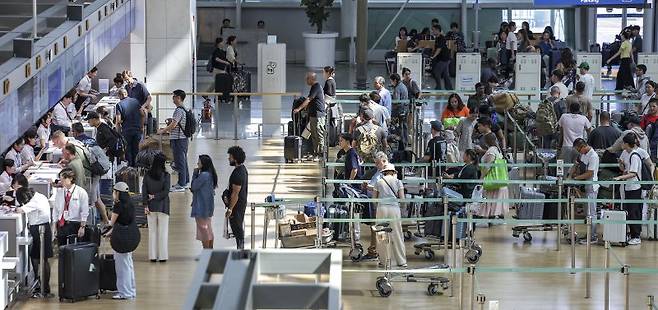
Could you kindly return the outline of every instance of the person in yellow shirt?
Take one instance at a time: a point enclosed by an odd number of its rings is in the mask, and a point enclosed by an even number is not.
[[[616,90],[622,90],[629,86],[634,88],[633,74],[631,67],[633,63],[632,49],[632,45],[630,40],[631,36],[631,32],[625,30],[622,34],[622,42],[619,51],[609,58],[606,62],[607,65],[613,60],[620,56],[620,62],[619,69],[616,80]]]

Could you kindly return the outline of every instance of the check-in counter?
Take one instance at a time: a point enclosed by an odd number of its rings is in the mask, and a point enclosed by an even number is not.
[[[89,112],[90,111],[95,111],[99,107],[104,107],[107,112],[108,112],[111,119],[115,119],[114,118],[116,111],[116,104],[120,101],[118,97],[112,96],[106,96],[102,98],[95,104],[92,104],[86,107],[85,111]]]
[[[36,164],[32,167],[26,170],[25,174],[28,179],[29,186],[37,192],[41,193],[47,197],[51,197],[52,191],[51,184],[57,179],[58,175],[62,168],[58,164],[44,163],[41,162]]]
[[[26,215],[21,213],[15,213],[11,211],[4,211],[0,213],[0,232],[7,232],[7,248],[6,255],[2,262],[15,263],[15,267],[8,272],[8,281],[13,284],[10,289],[14,289],[15,287],[32,283],[33,277],[30,266],[28,249],[32,242],[32,238],[29,234]]]

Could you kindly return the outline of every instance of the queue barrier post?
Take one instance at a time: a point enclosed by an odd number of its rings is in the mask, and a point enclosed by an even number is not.
[[[556,182],[557,182],[558,190],[558,204],[557,217],[558,221],[562,221],[562,204],[561,199],[562,201],[563,184],[563,180],[561,176],[559,176]],[[556,233],[556,241],[557,239],[556,250],[560,252],[561,246],[561,230],[562,224],[558,224],[557,226]]]
[[[323,217],[321,211],[323,204],[317,196],[314,198],[316,209],[316,225],[317,233],[316,244],[316,248],[322,248],[322,242],[323,222]],[[325,184],[324,177],[321,184]]]
[[[604,275],[604,308],[605,310],[609,310],[610,308],[610,276],[609,272],[606,271]],[[605,241],[605,253],[604,268],[607,269],[610,267],[610,243],[609,241]]]
[[[451,265],[454,267],[452,268],[456,267],[457,263],[457,241],[456,237],[457,231],[457,216],[452,214],[451,219],[452,235],[451,239],[452,247],[452,254],[451,256],[452,260]],[[450,287],[450,297],[454,297],[454,287],[452,284]],[[454,278],[454,273],[451,273],[451,283],[454,283],[455,277]],[[448,238],[443,238],[446,239]]]
[[[234,95],[233,117],[234,131],[234,140],[239,140],[238,133],[238,120],[239,116],[238,114],[239,108],[238,110],[239,101],[239,97],[236,95]]]
[[[470,278],[470,284],[471,288],[470,293],[470,305],[469,310],[474,310],[475,296],[475,266],[469,266],[467,269],[468,274],[469,272]]]
[[[459,309],[462,310],[464,309],[464,273],[460,271],[458,280],[459,284]],[[464,262],[465,258],[464,251],[464,244],[465,244],[463,239],[460,239],[459,243],[460,245],[460,254],[461,260],[460,267],[462,268],[465,266]]]
[[[628,265],[624,265],[621,270],[624,277],[624,288],[625,294],[624,292],[625,304],[625,310],[630,310],[630,274],[629,270],[630,266]]]
[[[444,196],[442,198],[442,202],[444,210],[443,214],[444,218],[442,221],[443,225],[442,225],[444,236],[443,240],[444,260],[445,263],[448,263],[446,258],[448,257],[448,239],[447,237],[449,233],[449,228],[448,221],[446,220],[448,217],[448,197]]]
[[[215,109],[213,113],[213,117],[214,127],[215,139],[213,140],[219,140],[219,114],[220,102],[220,98],[218,95],[216,98],[215,105]]]
[[[256,206],[255,208],[255,203],[251,203],[251,242],[250,246],[251,250],[254,250],[255,248],[255,217],[255,212]]]
[[[586,268],[591,268],[591,257],[592,223],[592,217],[593,216],[589,215],[586,220],[587,229],[586,240]],[[585,298],[589,300],[591,293],[591,274],[588,270],[586,273],[586,287]]]
[[[570,218],[571,222],[570,227],[570,232],[571,254],[571,268],[575,270],[575,248],[576,238],[575,225],[573,222],[575,219],[575,205],[574,201],[573,192],[571,191],[571,187],[569,187],[568,190]],[[572,274],[576,274],[573,271]]]
[[[486,296],[483,294],[477,294],[476,299],[476,300],[479,305],[479,309],[481,310],[485,310]]]
[[[650,310],[654,310],[655,308],[655,303],[654,296],[652,295],[648,295],[647,298],[647,309]]]

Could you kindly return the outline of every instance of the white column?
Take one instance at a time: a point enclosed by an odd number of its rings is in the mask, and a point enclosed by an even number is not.
[[[147,0],[146,5],[146,81],[151,92],[170,92],[176,89],[181,89],[187,92],[194,91],[194,62],[194,40],[196,13],[196,0]]]
[[[146,0],[136,0],[132,2],[135,4],[134,11],[134,28],[127,39],[122,42],[121,47],[125,47],[129,49],[130,53],[130,70],[137,79],[144,82],[146,78]]]
[[[262,43],[258,43],[258,80],[259,92],[270,93],[280,93],[286,91],[286,45],[274,43],[270,44]],[[281,135],[281,96],[262,96],[262,120],[263,128],[262,133],[263,137],[271,137]]]

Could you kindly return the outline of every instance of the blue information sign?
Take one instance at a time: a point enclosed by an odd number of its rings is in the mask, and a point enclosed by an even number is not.
[[[535,5],[544,6],[612,6],[616,7],[623,6],[643,6],[647,0],[534,0]]]

